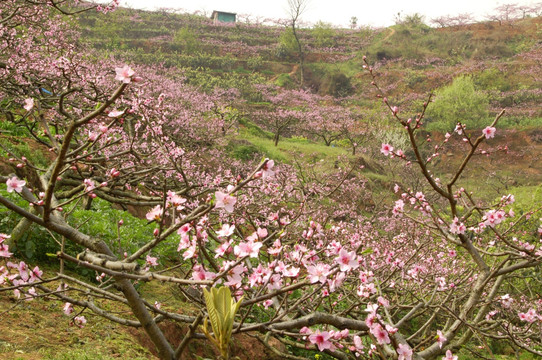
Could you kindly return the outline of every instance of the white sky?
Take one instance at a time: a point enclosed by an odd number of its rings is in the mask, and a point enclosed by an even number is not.
[[[426,22],[432,18],[444,15],[456,15],[462,13],[470,13],[478,19],[484,19],[486,15],[493,13],[495,8],[500,5],[514,3],[521,5],[529,5],[540,1],[528,0],[411,0],[309,0],[309,5],[302,17],[303,21],[315,23],[319,20],[343,27],[347,27],[352,16],[357,16],[359,25],[368,25],[377,27],[394,25],[394,17],[397,13],[408,14],[420,13],[426,16]],[[121,0],[121,6],[131,7],[150,10],[162,7],[180,9],[190,12],[198,11],[204,11],[209,14],[214,10],[278,19],[287,17],[287,0],[150,0]]]

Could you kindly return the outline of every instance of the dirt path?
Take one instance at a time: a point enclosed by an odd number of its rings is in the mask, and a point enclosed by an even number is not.
[[[396,30],[394,28],[390,28],[391,32],[382,40],[383,42],[387,40],[392,36],[395,34]]]
[[[299,64],[295,64],[292,68],[292,70],[287,74],[291,77],[293,77],[298,70],[299,68]],[[281,74],[279,73],[271,78],[270,81],[272,82],[276,81]]]

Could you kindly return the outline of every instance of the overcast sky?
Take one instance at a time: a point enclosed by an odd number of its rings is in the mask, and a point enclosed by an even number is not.
[[[485,15],[491,14],[498,5],[516,3],[522,5],[528,5],[541,1],[525,0],[512,0],[508,1],[496,0],[377,0],[370,1],[363,0],[310,0],[306,11],[301,18],[305,21],[315,23],[320,20],[339,26],[347,27],[352,16],[358,17],[358,25],[368,25],[377,27],[393,25],[396,13],[409,14],[419,13],[425,15],[427,20],[444,15],[456,15],[462,13],[471,13],[478,19],[484,19]],[[151,0],[122,0],[120,5],[149,10],[163,7],[181,9],[191,12],[200,10],[210,13],[214,10],[272,18],[287,18],[287,0]]]

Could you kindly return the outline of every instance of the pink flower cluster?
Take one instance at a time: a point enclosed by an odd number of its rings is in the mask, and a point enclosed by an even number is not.
[[[531,323],[535,322],[537,320],[542,320],[542,316],[538,315],[535,309],[531,308],[525,313],[518,313],[518,315],[521,321],[523,321]]]
[[[19,262],[18,264],[8,261],[5,266],[0,266],[0,285],[6,284],[10,284],[15,287],[23,286],[14,290],[14,295],[19,299],[23,293],[26,300],[31,300],[38,295],[34,287],[30,287],[25,294],[22,289],[28,285],[40,280],[43,274],[37,265],[31,271],[24,261]],[[8,245],[2,244],[5,239],[9,238],[9,236],[5,234],[0,234],[0,256],[8,258],[13,254],[8,252]]]
[[[336,331],[332,330],[328,331],[323,331],[319,329],[313,332],[312,330],[306,327],[300,328],[300,334],[309,335],[308,339],[310,343],[316,345],[321,352],[327,349],[332,351],[336,349],[336,345],[332,341],[339,341],[348,337],[349,335],[349,330],[345,329],[341,331]],[[338,346],[343,347],[339,343]]]
[[[457,217],[454,217],[454,219],[451,225],[450,226],[450,232],[453,234],[464,234],[466,230],[466,228],[465,224],[461,223]]]
[[[491,210],[487,212],[486,212],[483,217],[483,225],[493,227],[501,223],[506,217],[506,212],[502,210]]]

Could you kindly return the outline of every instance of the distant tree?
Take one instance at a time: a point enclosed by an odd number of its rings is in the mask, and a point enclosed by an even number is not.
[[[322,21],[318,21],[314,26],[312,32],[313,38],[314,36],[316,46],[321,47],[330,47],[334,44],[333,38],[334,32],[331,23],[326,23]]]
[[[355,29],[357,28],[358,18],[356,16],[352,16],[350,19],[350,27],[351,29]]]
[[[492,21],[497,21],[501,26],[505,23],[511,24],[514,20],[518,19],[520,10],[517,4],[504,4],[499,6],[494,9],[495,13],[489,16],[488,19]]]
[[[299,23],[302,15],[306,10],[310,0],[288,0],[288,6],[289,24],[296,43],[297,44],[297,48],[300,66],[300,84],[303,88],[304,78],[304,64],[305,58],[304,45],[301,40],[298,32],[299,28]]]
[[[470,128],[479,128],[488,115],[489,103],[487,97],[483,94],[475,90],[474,83],[471,77],[467,76],[460,76],[454,80],[452,84],[441,89],[436,92],[433,105],[428,108],[427,113],[428,119],[430,118],[432,122],[439,122],[438,128],[444,131],[451,131],[458,122],[465,124]]]
[[[443,15],[445,16],[441,16],[434,18],[433,18],[429,21],[433,24],[436,25],[441,28],[443,28],[448,27],[453,25],[453,18],[448,15]]]
[[[174,36],[173,41],[174,46],[181,48],[184,53],[192,54],[198,51],[200,47],[200,43],[196,35],[193,30],[188,27],[183,27],[176,32]]]
[[[455,23],[455,25],[462,26],[469,24],[474,22],[475,20],[472,14],[468,13],[462,13],[452,17],[452,19]]]

